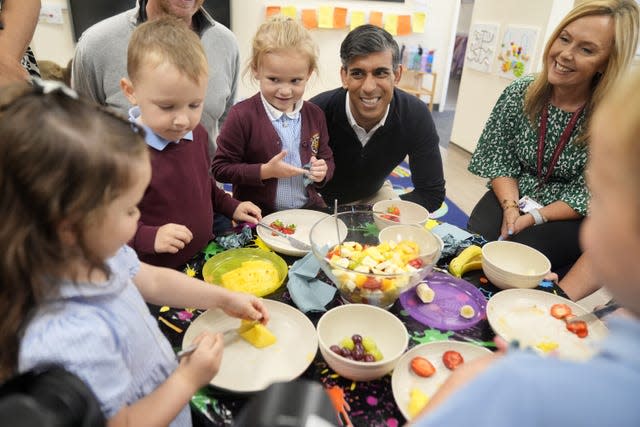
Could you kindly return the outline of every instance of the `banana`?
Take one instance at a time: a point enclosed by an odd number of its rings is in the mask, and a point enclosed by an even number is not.
[[[472,261],[465,264],[464,264],[459,272],[459,275],[458,275],[453,274],[457,277],[461,277],[466,273],[470,271],[482,269],[482,261],[480,260],[478,261]]]
[[[456,277],[460,277],[464,274],[469,271],[480,269],[482,268],[482,249],[476,245],[471,245],[463,250],[456,258],[452,259],[449,265],[449,272]]]

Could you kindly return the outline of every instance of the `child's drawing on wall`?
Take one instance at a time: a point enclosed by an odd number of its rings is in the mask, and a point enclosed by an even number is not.
[[[502,77],[511,79],[518,78],[530,72],[531,64],[531,60],[533,56],[538,32],[538,28],[508,26],[503,36],[498,58],[499,62],[498,74]]]

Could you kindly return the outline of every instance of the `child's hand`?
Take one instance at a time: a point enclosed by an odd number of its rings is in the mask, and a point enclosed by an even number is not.
[[[310,179],[315,182],[319,182],[323,181],[326,175],[328,168],[324,159],[318,159],[313,155],[310,160],[311,165],[308,173],[307,174]]]
[[[199,388],[209,383],[212,378],[216,375],[220,367],[224,347],[222,335],[220,333],[214,334],[215,333],[205,331],[200,334],[193,340],[193,344],[197,344],[196,350],[191,354],[182,358],[176,372],[185,378],[188,383],[194,385]]]
[[[269,314],[262,300],[252,295],[240,292],[234,292],[230,291],[225,302],[221,307],[226,314],[233,317],[249,320],[260,320],[262,324],[267,324],[269,320]]]
[[[261,179],[278,178],[287,178],[303,174],[306,172],[304,169],[296,167],[287,163],[283,160],[288,152],[284,150],[272,158],[266,163],[261,165]]]
[[[255,224],[262,219],[261,213],[261,209],[253,203],[249,201],[244,201],[239,204],[235,210],[233,214],[233,219],[239,222],[247,222]]]
[[[159,228],[156,234],[154,245],[154,249],[156,253],[170,253],[174,254],[185,247],[193,238],[191,231],[183,225],[168,223]]]

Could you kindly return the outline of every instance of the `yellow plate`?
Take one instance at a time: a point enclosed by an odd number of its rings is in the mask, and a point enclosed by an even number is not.
[[[260,249],[252,248],[240,248],[236,249],[231,249],[216,255],[211,258],[204,264],[202,273],[203,277],[206,282],[223,286],[222,277],[224,274],[243,267],[243,263],[254,261],[259,261],[268,262],[274,266],[278,274],[278,280],[245,289],[234,289],[254,294],[259,297],[267,295],[273,292],[281,286],[288,274],[288,269],[285,261],[277,254]]]

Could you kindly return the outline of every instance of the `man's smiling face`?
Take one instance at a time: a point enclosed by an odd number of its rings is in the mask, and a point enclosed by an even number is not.
[[[393,89],[400,79],[401,75],[401,65],[394,73],[391,49],[362,56],[355,57],[346,68],[341,68],[341,75],[343,86],[349,93],[351,113],[358,124],[368,131],[384,117],[387,108],[393,97]]]

